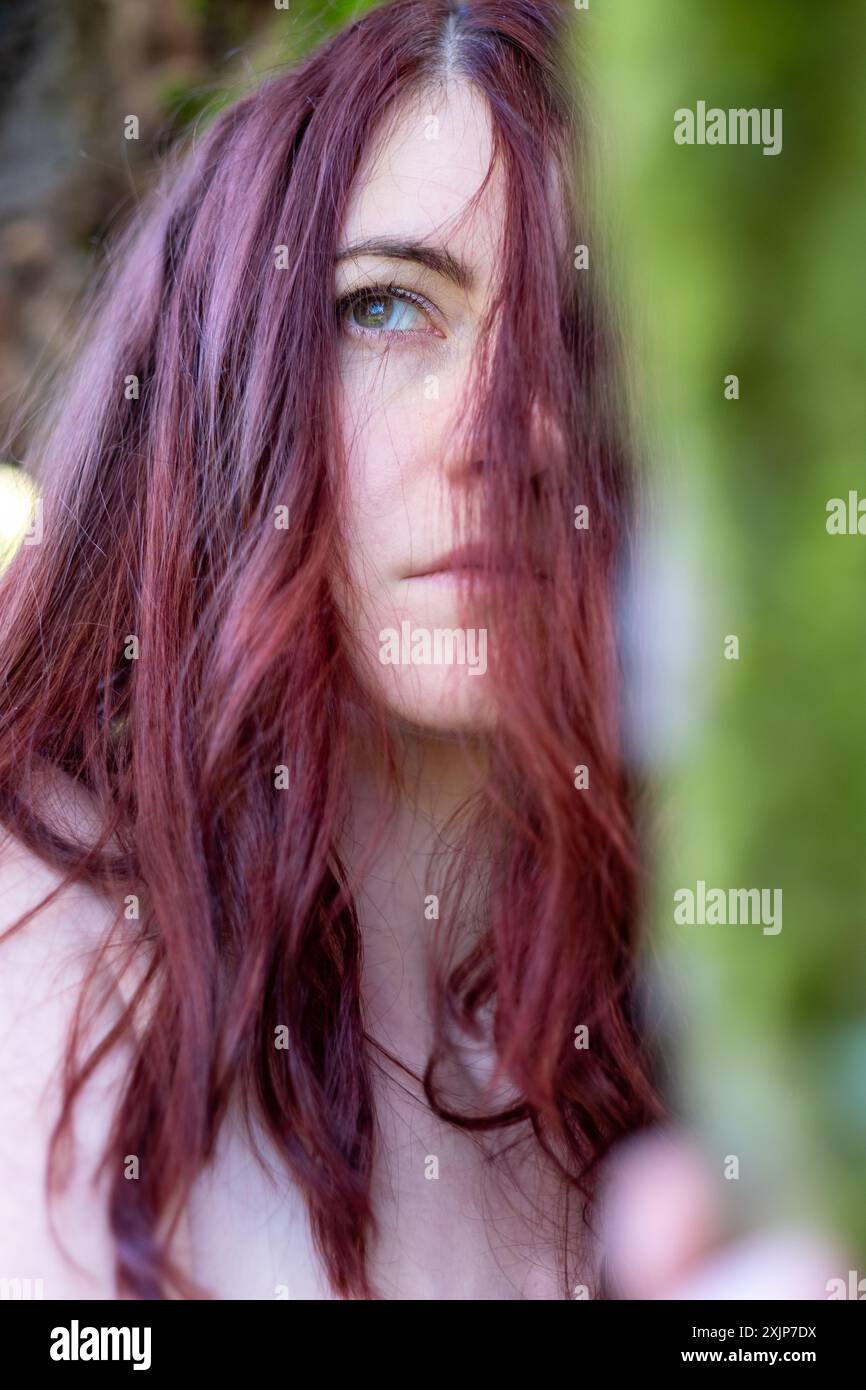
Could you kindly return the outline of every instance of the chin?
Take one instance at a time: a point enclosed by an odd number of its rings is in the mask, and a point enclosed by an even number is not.
[[[489,673],[475,674],[464,667],[378,665],[375,673],[376,695],[392,716],[413,730],[441,735],[470,735],[490,732],[495,725],[495,712]]]
[[[400,595],[398,600],[367,611],[355,625],[358,641],[357,652],[366,686],[390,714],[409,727],[438,734],[481,734],[494,728],[495,720],[493,687],[490,666],[493,654],[487,626],[467,624],[454,583],[419,582]]]

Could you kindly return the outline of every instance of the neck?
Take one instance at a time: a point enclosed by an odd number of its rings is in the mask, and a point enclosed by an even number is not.
[[[341,842],[341,856],[353,884],[364,948],[363,999],[368,1032],[419,1075],[429,1054],[431,1032],[428,994],[430,951],[438,933],[448,922],[448,904],[440,889],[460,844],[459,821],[451,822],[481,786],[485,770],[483,749],[463,742],[401,734],[397,744],[399,775],[397,788],[360,743],[353,756],[349,820]]]

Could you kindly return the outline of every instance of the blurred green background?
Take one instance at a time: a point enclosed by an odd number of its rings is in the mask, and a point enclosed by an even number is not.
[[[650,953],[661,1013],[680,1042],[675,1065],[679,1092],[698,1121],[726,1192],[732,1226],[777,1216],[834,1222],[863,1266],[866,1244],[866,535],[829,535],[827,501],[866,493],[866,83],[866,10],[854,0],[819,7],[805,0],[726,0],[725,5],[610,0],[593,8],[573,50],[577,71],[594,93],[601,172],[597,190],[611,278],[627,316],[638,426],[653,491],[638,606],[646,688],[636,694],[650,714],[637,740],[657,781],[655,932]],[[673,141],[674,112],[703,100],[710,107],[783,109],[783,151],[766,157],[759,146],[681,146]],[[702,879],[709,888],[781,888],[784,925],[776,936],[751,925],[674,925],[673,893]],[[722,1178],[726,1155],[739,1157],[739,1181]],[[739,376],[739,400],[725,399],[724,379]],[[739,660],[724,658],[728,635],[739,636]]]
[[[686,0],[592,0],[586,12],[565,1],[575,75],[594,115],[586,130],[595,158],[588,185],[595,213],[591,273],[608,277],[629,345],[636,428],[651,504],[644,540],[645,563],[632,595],[633,747],[654,787],[654,921],[648,961],[656,1026],[673,1042],[672,1094],[702,1132],[735,1228],[776,1216],[827,1220],[866,1258],[866,777],[866,535],[830,536],[826,530],[827,501],[866,488],[866,274],[866,15],[860,0],[728,0],[721,6]],[[19,0],[8,8],[0,44],[0,432],[7,435],[15,401],[32,376],[61,353],[106,231],[149,181],[155,158],[191,120],[207,121],[221,105],[367,7],[370,0],[292,0],[288,13],[251,0],[65,0]],[[678,146],[673,139],[675,110],[706,105],[783,109],[783,152],[767,158],[758,146]],[[675,926],[672,893],[700,880],[710,887],[782,889],[784,926],[777,936],[752,925]],[[125,142],[122,119],[132,112],[141,120],[141,140]],[[27,419],[12,431],[15,457],[26,452]],[[739,400],[725,400],[724,378],[739,376]],[[739,1158],[739,1180],[722,1176],[728,1155]],[[724,658],[727,636],[739,637],[739,660]]]

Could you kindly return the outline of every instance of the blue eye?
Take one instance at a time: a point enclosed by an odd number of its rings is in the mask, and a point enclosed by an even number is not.
[[[417,333],[440,335],[433,325],[423,300],[410,292],[390,286],[372,288],[357,291],[341,300],[338,307],[341,324],[350,333],[367,337]]]

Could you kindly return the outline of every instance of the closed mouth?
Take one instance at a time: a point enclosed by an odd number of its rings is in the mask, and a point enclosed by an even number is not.
[[[437,576],[467,576],[480,575],[489,576],[505,574],[522,574],[528,576],[546,577],[540,567],[517,558],[494,554],[479,545],[467,545],[455,549],[430,562],[419,566],[407,575],[407,579],[431,578]]]

